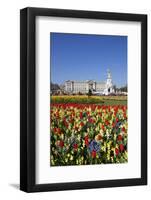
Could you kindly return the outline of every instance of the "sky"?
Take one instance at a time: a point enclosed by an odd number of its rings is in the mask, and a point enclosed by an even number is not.
[[[59,84],[63,84],[67,80],[85,80],[106,81],[107,75],[107,70],[109,69],[111,73],[112,77],[113,84],[119,87],[125,86],[127,83],[127,36],[102,35],[82,34],[58,33],[50,33],[50,72],[51,82]]]

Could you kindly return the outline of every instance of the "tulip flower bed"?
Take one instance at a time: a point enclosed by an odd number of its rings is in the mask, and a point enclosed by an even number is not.
[[[72,96],[74,95],[69,96],[67,95],[61,96],[61,95],[59,96],[51,96],[51,103],[71,103],[88,104],[92,104],[109,105],[127,105],[127,96],[90,96],[82,95],[78,95]]]
[[[67,104],[51,104],[51,146],[50,165],[53,166],[76,165],[100,164],[111,163],[124,163],[128,161],[127,146],[127,138],[128,140],[127,130],[128,126],[127,121],[127,106],[120,105],[118,106],[104,106],[92,104],[80,104],[71,103]]]

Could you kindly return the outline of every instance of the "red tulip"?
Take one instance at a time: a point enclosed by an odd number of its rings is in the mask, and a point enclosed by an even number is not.
[[[53,129],[54,133],[59,134],[61,134],[61,129],[59,128],[54,127],[56,128]]]
[[[119,146],[121,152],[124,151],[124,146],[125,145],[121,144]]]
[[[94,123],[94,120],[91,118],[88,119],[89,123]]]
[[[117,148],[115,148],[115,153],[117,157],[119,153],[119,149]]]
[[[96,151],[93,150],[91,154],[92,158],[96,158]]]
[[[59,146],[62,148],[64,146],[64,142],[61,140],[60,139]]]
[[[77,150],[78,149],[78,145],[79,144],[75,143],[73,145],[74,150]]]
[[[79,124],[82,126],[84,126],[84,123],[82,122]]]
[[[115,123],[113,121],[112,126],[115,127]]]
[[[81,111],[80,114],[80,119],[82,119],[83,115]]]
[[[124,128],[123,126],[122,131],[125,132],[125,127]]]
[[[107,127],[109,125],[109,121],[107,119],[105,123],[106,125]]]
[[[125,112],[124,115],[125,120],[127,117]]]
[[[89,140],[88,136],[89,135],[85,136],[84,141],[85,139],[85,145],[88,146],[89,144],[88,138]]]
[[[122,136],[120,135],[118,135],[117,140],[120,141],[122,140]]]
[[[89,138],[87,134],[85,137],[85,140],[88,140]]]

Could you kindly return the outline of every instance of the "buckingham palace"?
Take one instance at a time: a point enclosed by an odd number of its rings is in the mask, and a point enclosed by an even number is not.
[[[107,75],[107,77],[106,81],[98,82],[93,80],[79,81],[75,80],[77,81],[70,80],[66,81],[64,85],[65,85],[65,92],[69,94],[76,94],[80,93],[85,94],[89,92],[91,89],[92,94],[108,95],[112,93],[114,93],[113,85],[112,80],[111,74],[109,70],[108,70]]]

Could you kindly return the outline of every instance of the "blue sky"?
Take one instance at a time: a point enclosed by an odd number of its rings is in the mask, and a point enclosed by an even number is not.
[[[63,81],[70,80],[88,80],[105,81],[107,76],[107,69],[110,69],[112,76],[113,83],[118,87],[123,86],[127,84],[127,36],[100,35],[80,34],[56,33],[50,33],[50,64],[51,82],[61,84],[65,82]]]

